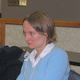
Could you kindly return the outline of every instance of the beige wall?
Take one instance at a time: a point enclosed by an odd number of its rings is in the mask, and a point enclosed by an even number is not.
[[[80,74],[80,66],[76,66],[72,65],[71,66],[70,65],[71,69],[75,71]]]
[[[23,47],[28,46],[26,42],[25,43],[25,38],[23,34],[23,29],[22,25],[6,25],[5,38],[5,45],[12,46],[16,46]]]
[[[56,45],[57,46],[58,46],[62,48],[67,51],[79,52],[80,54],[80,28],[74,28],[60,27],[56,27],[57,40]]]
[[[80,54],[80,28],[72,28],[60,27],[56,27],[57,41],[55,44],[57,46],[62,48],[67,51],[79,52]],[[25,43],[25,38],[24,38],[22,25],[6,25],[6,32],[5,36],[6,34],[5,43],[6,45],[13,46],[14,45],[22,47],[28,46],[26,42]]]

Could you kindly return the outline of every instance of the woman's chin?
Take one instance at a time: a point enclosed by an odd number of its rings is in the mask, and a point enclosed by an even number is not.
[[[34,47],[33,46],[29,46],[29,48],[34,49]]]

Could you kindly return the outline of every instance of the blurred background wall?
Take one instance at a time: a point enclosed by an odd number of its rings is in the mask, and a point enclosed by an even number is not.
[[[1,12],[1,0],[0,1],[0,14]]]
[[[37,10],[47,12],[54,20],[67,21],[80,21],[80,0],[27,0],[27,6],[8,6],[8,0],[2,0],[2,8],[1,6],[2,10],[1,9],[2,13],[2,18],[23,18],[27,15]]]

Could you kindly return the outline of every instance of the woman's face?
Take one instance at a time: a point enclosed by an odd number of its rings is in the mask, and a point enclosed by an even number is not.
[[[25,40],[28,44],[29,48],[42,49],[46,46],[46,42],[47,38],[46,35],[41,34],[34,29],[30,24],[28,21],[24,21],[23,26],[23,32],[25,36]]]

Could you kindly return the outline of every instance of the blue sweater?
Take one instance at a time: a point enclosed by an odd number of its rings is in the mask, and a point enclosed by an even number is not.
[[[69,64],[68,57],[65,51],[60,48],[56,47],[54,47],[49,54],[48,54],[43,58],[41,58],[41,59],[37,65],[33,68],[32,67],[32,63],[31,63],[29,58],[26,62],[25,60],[24,63],[22,67],[21,72],[17,79],[18,80],[68,80],[69,73],[70,69]]]

